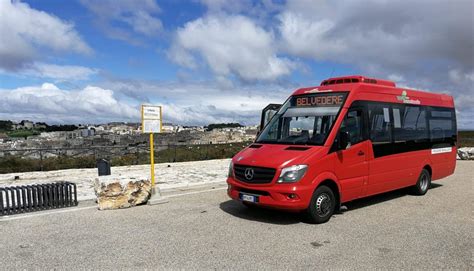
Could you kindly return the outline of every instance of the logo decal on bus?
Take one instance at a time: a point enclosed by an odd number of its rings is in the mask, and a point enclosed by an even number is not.
[[[402,103],[413,104],[417,104],[417,105],[421,104],[420,100],[411,99],[408,95],[407,97],[407,92],[404,90],[403,90],[401,95],[399,96],[397,96],[397,100],[404,102]]]
[[[452,152],[452,147],[445,147],[443,148],[436,148],[431,150],[431,154],[449,153]]]

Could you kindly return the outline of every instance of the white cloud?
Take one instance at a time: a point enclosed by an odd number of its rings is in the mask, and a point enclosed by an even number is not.
[[[99,72],[95,69],[92,69],[87,67],[71,65],[59,65],[43,63],[39,62],[36,62],[26,68],[17,74],[42,78],[48,78],[53,79],[57,81],[73,81],[86,80]]]
[[[367,0],[351,1],[347,0],[331,1],[296,0],[288,1],[284,11],[277,16],[279,21],[278,29],[281,36],[281,48],[290,55],[318,61],[329,61],[353,66],[365,75],[391,79],[402,85],[409,85],[418,89],[451,94],[456,99],[461,127],[465,127],[469,118],[474,116],[474,105],[464,102],[464,97],[471,96],[474,91],[474,83],[470,78],[474,77],[474,12],[474,2],[469,0],[447,1],[432,0],[394,1]]]
[[[405,80],[404,77],[398,74],[391,74],[387,76],[388,80],[394,81],[394,82],[398,83],[398,82],[402,83],[406,81]]]
[[[302,15],[289,12],[280,15],[281,24],[279,29],[282,37],[285,50],[294,55],[324,60],[333,58],[335,54],[339,53],[344,50],[347,50],[350,44],[339,42],[341,41],[331,42],[325,41],[324,34],[332,28],[334,27],[334,23],[327,19],[323,19],[319,21],[315,21],[306,18]]]
[[[193,54],[199,55],[217,76],[225,76],[234,75],[246,81],[265,80],[271,81],[283,76],[290,74],[294,64],[287,59],[277,56],[274,34],[260,27],[247,17],[226,15],[226,16],[211,15],[188,23],[177,31],[173,45],[169,55],[172,60],[181,65],[192,68],[196,67],[196,59]]]
[[[131,99],[139,103],[148,102],[160,104],[164,105],[163,115],[166,121],[183,124],[204,124],[220,122],[239,122],[243,124],[255,124],[259,122],[260,112],[268,103],[282,103],[296,86],[283,87],[278,85],[270,84],[246,86],[240,85],[228,85],[215,82],[178,82],[170,83],[139,81],[116,80],[103,83],[101,86],[108,89],[115,89],[115,96],[123,96],[124,99]],[[152,100],[147,97],[158,97]]]
[[[155,16],[161,10],[154,0],[122,0],[118,1],[114,0],[102,0],[100,1],[86,0],[79,1],[96,16],[96,21],[99,27],[111,38],[123,40],[132,44],[137,45],[143,43],[140,39],[134,36],[134,34],[139,34],[148,37],[156,37],[162,32],[163,28],[161,20]],[[117,22],[127,25],[130,29],[114,26]]]
[[[40,86],[32,86],[13,89],[0,89],[0,119],[29,120],[38,121],[69,123],[98,123],[114,121],[140,122],[139,104],[150,103],[163,105],[164,121],[178,124],[193,125],[205,125],[210,123],[231,122],[239,122],[243,124],[255,124],[259,122],[261,110],[269,103],[282,103],[291,91],[275,85],[266,85],[258,87],[234,87],[230,89],[223,89],[217,85],[209,83],[160,83],[138,81],[106,82],[99,86],[88,86],[82,89],[70,90],[64,90],[51,83],[45,83]],[[160,97],[152,100],[147,97]]]
[[[448,71],[449,77],[449,79],[455,84],[462,84],[464,83],[472,85],[474,84],[474,71],[469,72],[465,73],[462,71],[458,69],[452,69]]]
[[[233,13],[240,12],[252,8],[252,1],[250,0],[229,1],[227,0],[199,0],[202,4],[206,6],[211,13],[225,11]]]
[[[416,0],[409,3],[393,1],[363,0],[359,1],[304,1],[290,1],[285,12],[280,15],[280,29],[284,43],[291,54],[309,57],[319,60],[329,60],[343,62],[359,62],[362,67],[368,62],[391,68],[399,68],[405,65],[416,64],[416,61],[427,61],[439,59],[445,59],[461,65],[472,65],[472,61],[474,41],[468,37],[472,32],[473,1],[460,0],[453,2]]]
[[[19,70],[37,60],[41,58],[40,50],[48,49],[54,52],[72,52],[84,54],[92,53],[92,49],[86,44],[75,30],[72,23],[64,21],[59,18],[44,12],[33,9],[27,4],[15,1],[2,0],[0,3],[0,35],[1,39],[0,46],[0,69],[7,71],[14,71]]]
[[[2,94],[0,97],[0,115],[13,117],[18,120],[23,119],[29,119],[37,121],[77,123],[84,123],[120,120],[139,121],[139,112],[138,107],[124,103],[116,99],[112,90],[105,89],[92,86],[88,86],[82,89],[69,91],[60,89],[53,84],[45,83],[41,86],[24,87],[8,90],[0,90]]]
[[[198,66],[194,57],[191,52],[187,50],[180,45],[178,44],[174,44],[169,50],[167,54],[170,59],[177,64],[188,68],[194,69],[198,68]]]

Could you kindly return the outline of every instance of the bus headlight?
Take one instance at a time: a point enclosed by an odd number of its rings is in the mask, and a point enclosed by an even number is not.
[[[294,166],[283,168],[277,182],[280,183],[291,183],[299,181],[304,175],[307,170],[307,165],[294,165]]]
[[[233,177],[233,162],[231,161],[229,166],[228,173],[228,177]]]

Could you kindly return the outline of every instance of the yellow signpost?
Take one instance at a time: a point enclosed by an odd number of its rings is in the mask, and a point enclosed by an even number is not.
[[[143,133],[149,133],[150,141],[150,151],[151,179],[152,193],[156,192],[155,191],[155,181],[154,158],[154,133],[162,133],[162,106],[146,105],[141,105],[141,124]]]
[[[152,133],[151,132],[149,136],[150,138],[150,155],[151,173],[151,183],[153,191],[155,186],[155,181],[154,164],[154,134]]]

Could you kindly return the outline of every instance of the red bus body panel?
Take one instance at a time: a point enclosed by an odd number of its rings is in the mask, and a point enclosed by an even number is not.
[[[345,77],[359,79],[358,83],[326,85],[299,89],[293,92],[292,96],[322,92],[348,92],[348,96],[340,113],[328,137],[324,146],[304,146],[309,148],[303,151],[285,150],[292,145],[272,144],[264,144],[259,148],[246,148],[233,157],[233,164],[273,168],[277,171],[271,183],[265,184],[251,184],[242,182],[231,176],[227,180],[229,186],[228,195],[235,200],[239,200],[239,193],[253,191],[259,195],[259,205],[289,210],[305,210],[308,206],[313,192],[321,182],[330,180],[337,184],[341,204],[356,199],[389,191],[415,185],[422,169],[427,166],[432,172],[432,180],[436,180],[453,174],[456,164],[456,146],[449,152],[433,154],[431,149],[420,150],[384,156],[375,159],[371,141],[367,140],[357,144],[344,151],[329,152],[345,115],[353,102],[357,100],[406,104],[400,97],[403,92],[413,103],[418,101],[420,105],[454,108],[453,98],[448,95],[425,92],[408,89],[397,88],[393,82],[377,79],[378,84],[362,82],[364,77],[360,76]],[[300,182],[288,184],[279,184],[277,180],[282,168],[299,164],[308,164],[308,170]],[[295,194],[297,198],[289,198],[288,194]],[[324,81],[335,80],[339,78],[332,78]],[[363,152],[365,155],[356,155]]]

